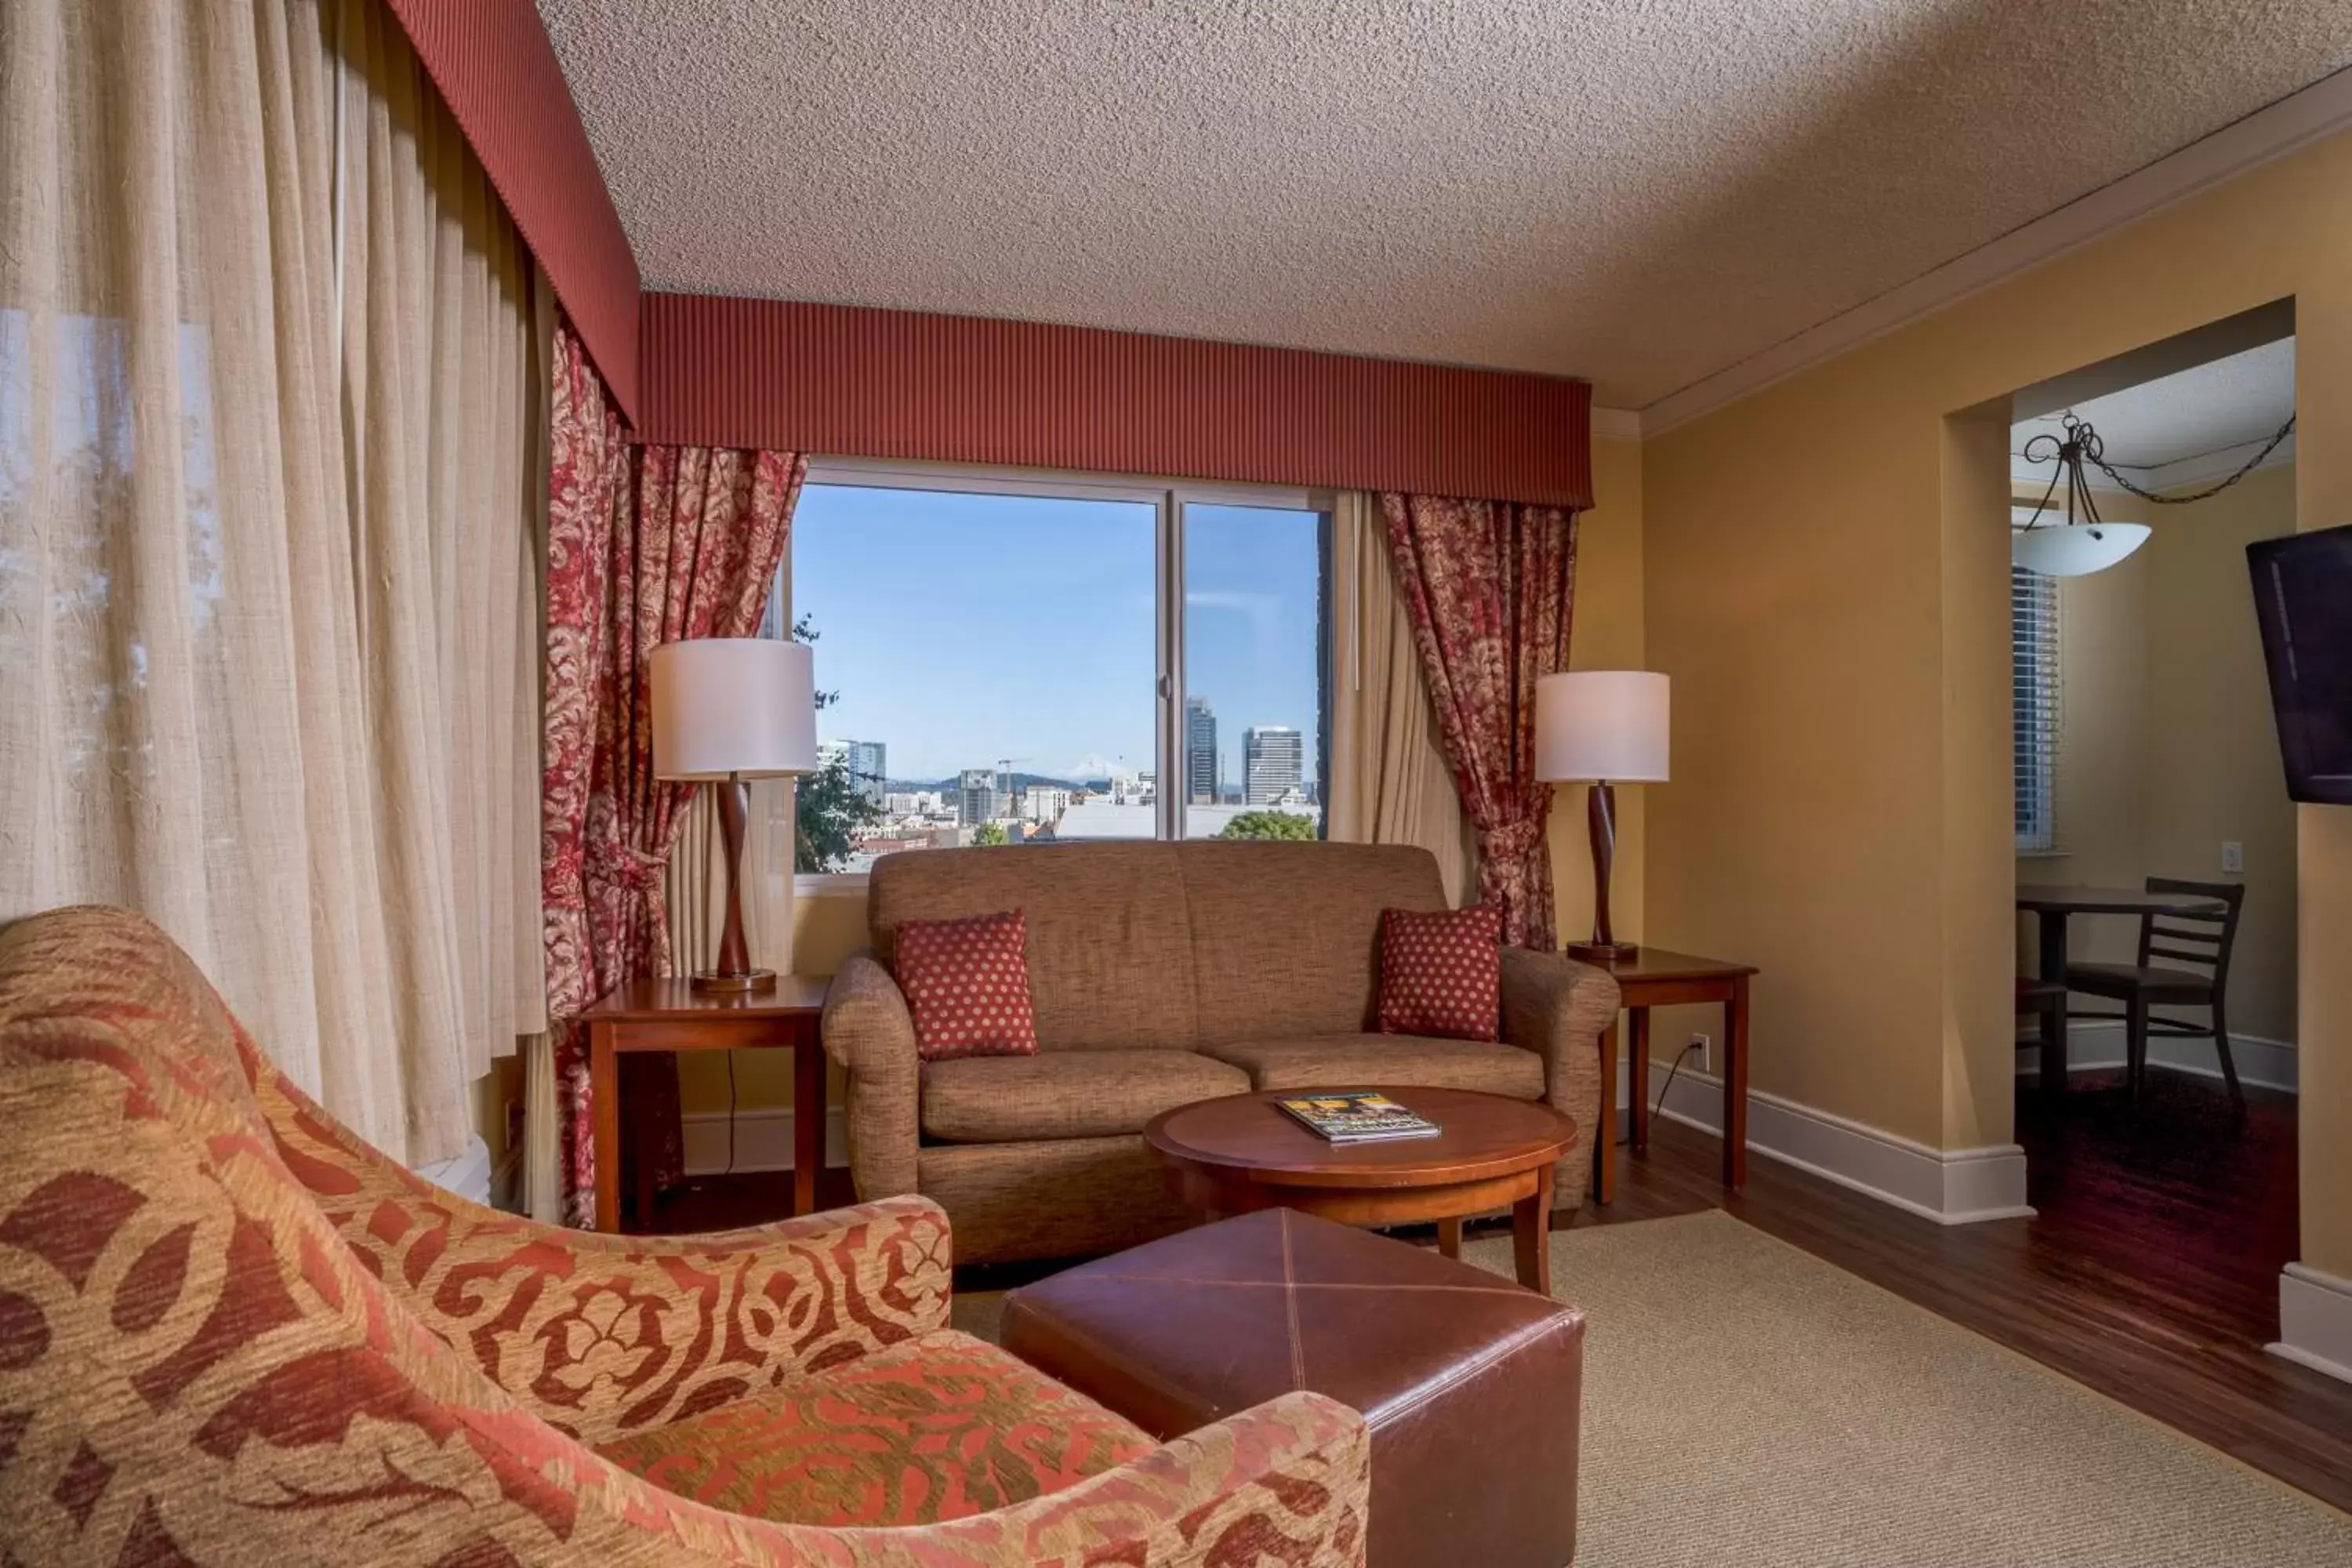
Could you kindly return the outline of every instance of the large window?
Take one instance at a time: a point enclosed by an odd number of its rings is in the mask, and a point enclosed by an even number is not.
[[[2061,707],[2060,653],[2056,579],[2012,566],[2012,669],[2015,839],[2019,853],[2045,855],[2056,849],[2055,801]]]
[[[1303,491],[1194,489],[819,461],[799,502],[772,625],[814,644],[823,772],[798,790],[798,871],[860,873],[880,855],[940,847],[1190,836],[1318,837],[1321,826],[1325,510]]]

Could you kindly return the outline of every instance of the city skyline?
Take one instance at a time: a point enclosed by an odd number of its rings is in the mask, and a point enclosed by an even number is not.
[[[1076,782],[1161,770],[1156,745],[1157,552],[1154,509],[1144,503],[809,485],[794,515],[790,611],[813,624],[817,686],[838,696],[819,715],[823,741],[877,742],[887,750],[893,779],[938,784],[974,767],[997,767]],[[1206,699],[1219,719],[1218,774],[1228,791],[1243,786],[1246,728],[1286,727],[1318,734],[1320,530],[1313,514],[1259,508],[1196,506],[1187,510],[1185,617],[1188,696]],[[1304,777],[1315,776],[1316,745],[1304,749]]]

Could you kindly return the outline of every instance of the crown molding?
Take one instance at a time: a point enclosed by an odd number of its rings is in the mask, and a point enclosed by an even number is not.
[[[1659,436],[2122,228],[2352,126],[2352,68],[2330,76],[1884,294],[1644,406],[1640,412],[1644,435]]]
[[[1639,442],[1643,438],[1643,420],[1641,411],[1594,405],[1591,412],[1591,435],[1595,439]]]

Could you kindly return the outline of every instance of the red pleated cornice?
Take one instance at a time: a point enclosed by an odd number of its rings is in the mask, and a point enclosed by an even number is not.
[[[1586,507],[1591,505],[1590,385],[1567,379],[1036,323],[791,302],[647,292],[643,298],[639,433],[648,440],[1318,487],[1374,489]]]

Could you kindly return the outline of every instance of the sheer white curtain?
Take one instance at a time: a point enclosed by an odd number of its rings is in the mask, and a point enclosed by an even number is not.
[[[1416,650],[1410,616],[1398,594],[1381,521],[1378,496],[1350,490],[1338,496],[1333,517],[1329,720],[1331,729],[1328,837],[1339,841],[1422,846],[1436,854],[1449,901],[1459,907],[1466,889],[1476,889],[1475,839],[1438,742],[1429,689]]]
[[[210,0],[204,5],[7,0],[0,18],[0,920],[63,902],[110,901],[145,910],[193,953],[277,1062],[369,1140],[415,1163],[459,1152],[471,1122],[465,1086],[537,1020],[536,622],[530,472],[540,426],[527,260],[404,41],[373,0]]]

